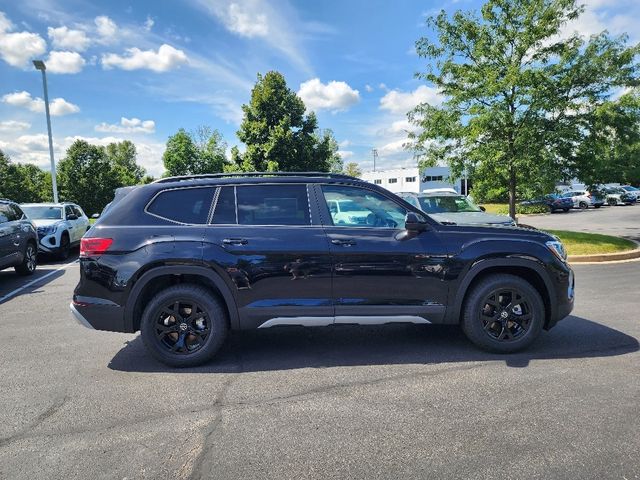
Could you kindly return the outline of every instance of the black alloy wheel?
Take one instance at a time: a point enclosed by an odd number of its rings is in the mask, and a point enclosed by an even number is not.
[[[493,274],[480,279],[470,290],[465,301],[461,323],[463,331],[472,342],[484,349],[495,352],[504,353],[514,352],[525,348],[537,338],[545,322],[545,307],[539,292],[528,282],[520,277],[508,274]]]
[[[141,337],[148,351],[158,360],[167,365],[174,367],[186,367],[199,365],[208,361],[215,355],[224,342],[228,329],[228,316],[226,308],[219,298],[206,288],[192,284],[178,284],[160,291],[148,303],[141,317]]]

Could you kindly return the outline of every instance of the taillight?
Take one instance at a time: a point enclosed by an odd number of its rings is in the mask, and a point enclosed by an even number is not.
[[[81,238],[80,249],[80,257],[86,257],[100,255],[104,254],[109,248],[113,242],[113,239],[109,238],[97,238]]]

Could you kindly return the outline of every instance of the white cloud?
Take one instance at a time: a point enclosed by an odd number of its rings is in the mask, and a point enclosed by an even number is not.
[[[129,133],[139,132],[144,133],[155,133],[155,122],[152,120],[147,120],[143,121],[137,118],[133,118],[129,119],[122,116],[119,124],[112,124],[102,123],[95,126],[95,130],[100,132]]]
[[[331,81],[324,85],[318,78],[314,78],[301,84],[298,94],[302,99],[309,110],[315,110],[326,109],[334,111],[344,110],[358,102],[360,98],[358,90],[352,89],[346,82],[340,81]]]
[[[51,51],[48,58],[45,63],[48,71],[52,73],[71,74],[79,73],[86,63],[83,57],[79,53],[70,51]]]
[[[90,40],[84,31],[75,29],[70,29],[66,26],[56,28],[50,27],[48,29],[48,35],[52,42],[54,48],[76,51],[83,51],[87,49],[90,44]]]
[[[0,122],[0,132],[18,131],[22,130],[26,130],[32,127],[30,123],[18,121],[10,120],[8,121],[4,121]]]
[[[353,151],[343,150],[339,150],[338,153],[342,160],[346,160],[354,156],[354,152]]]
[[[380,108],[395,114],[405,114],[421,103],[428,103],[432,105],[437,105],[443,102],[443,97],[435,88],[424,85],[422,85],[411,92],[404,92],[397,90],[391,90],[380,99]]]
[[[46,42],[40,35],[24,31],[12,33],[14,26],[4,13],[0,11],[0,57],[7,63],[15,67],[27,67],[29,60],[46,52]]]
[[[40,98],[36,97],[32,97],[30,93],[25,91],[24,91],[5,94],[1,99],[2,102],[14,106],[26,108],[33,112],[44,112],[45,108],[44,101]],[[61,116],[76,113],[80,111],[80,108],[76,105],[67,101],[62,98],[54,98],[49,105],[51,116]]]
[[[365,90],[370,93],[374,91],[374,89],[371,85],[367,84],[365,86]]]
[[[232,3],[227,6],[226,12],[220,11],[220,18],[229,30],[242,36],[250,38],[255,37],[266,37],[269,33],[269,27],[266,15],[254,9],[247,3],[243,5],[236,3]]]
[[[162,44],[157,52],[153,50],[141,50],[135,47],[127,49],[125,55],[120,55],[112,53],[102,55],[102,64],[104,69],[119,68],[126,70],[147,69],[157,72],[164,72],[178,67],[182,64],[188,63],[188,59],[184,51],[175,48],[167,44]]]
[[[147,32],[151,31],[152,27],[154,26],[155,22],[150,16],[147,16],[147,18],[145,22],[144,23],[144,28]]]
[[[399,139],[401,140],[396,140],[388,143],[378,148],[378,152],[380,156],[397,154],[405,151],[404,144],[407,143],[407,139]]]
[[[118,30],[118,28],[114,21],[107,16],[99,16],[94,19],[98,35],[104,39],[107,40],[115,36],[115,35]]]

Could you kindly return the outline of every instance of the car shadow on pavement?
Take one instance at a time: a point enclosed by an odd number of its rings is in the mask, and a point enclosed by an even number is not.
[[[52,282],[63,275],[65,271],[62,267],[77,260],[77,251],[64,260],[60,260],[40,255],[38,255],[38,264],[36,270],[32,275],[24,276],[17,275],[12,268],[0,271],[0,305],[14,298],[39,291],[42,287]]]
[[[308,328],[298,327],[276,327],[271,329],[233,332],[220,352],[210,363],[196,368],[174,369],[157,362],[147,353],[139,336],[125,345],[113,358],[109,364],[109,369],[132,372],[167,372],[222,373],[253,372],[308,368],[323,368],[343,366],[410,364],[433,364],[457,362],[504,361],[509,367],[527,367],[532,360],[585,358],[615,356],[637,351],[640,345],[635,338],[607,326],[571,315],[549,332],[543,332],[540,338],[526,351],[507,355],[493,354],[479,350],[467,340],[458,326],[442,326],[394,325],[370,327],[344,326]]]

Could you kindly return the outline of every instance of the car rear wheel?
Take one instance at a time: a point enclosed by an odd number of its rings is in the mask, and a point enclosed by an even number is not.
[[[149,353],[161,362],[172,367],[191,367],[206,363],[216,354],[224,342],[228,331],[228,322],[226,308],[209,290],[192,284],[182,284],[170,287],[158,293],[147,305],[141,318],[141,337]]]
[[[616,206],[617,204],[617,200],[614,198],[609,198],[607,201],[608,205],[611,206]]]
[[[579,202],[579,208],[584,210],[588,209],[588,204],[586,202],[582,201],[583,202]]]
[[[562,209],[564,213],[565,211],[565,213],[569,211],[571,209],[567,208],[564,208]]]
[[[475,285],[469,293],[465,302],[461,326],[467,337],[476,345],[486,350],[501,353],[507,353],[519,351],[530,345],[539,335],[544,323],[545,317],[544,305],[539,293],[531,284],[519,277],[506,274],[497,274],[486,277],[480,282]]]
[[[37,265],[37,248],[33,242],[29,242],[26,247],[22,263],[15,267],[15,271],[20,275],[30,275],[34,273],[36,269]]]

